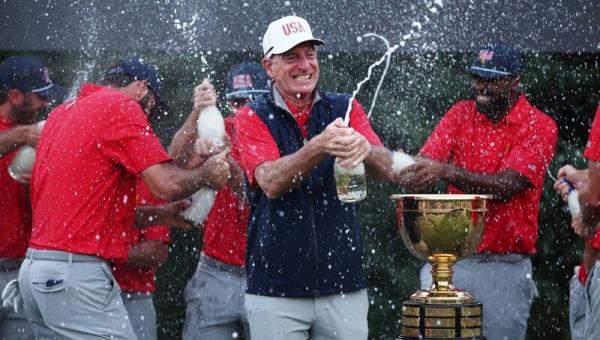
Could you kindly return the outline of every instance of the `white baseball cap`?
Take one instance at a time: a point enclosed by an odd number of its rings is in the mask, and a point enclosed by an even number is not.
[[[310,41],[315,43],[315,45],[323,45],[324,41],[320,39],[314,38],[309,24],[305,19],[295,16],[286,16],[270,23],[263,37],[263,51],[264,57],[268,58],[274,54],[281,54],[291,49],[297,45],[304,42]]]

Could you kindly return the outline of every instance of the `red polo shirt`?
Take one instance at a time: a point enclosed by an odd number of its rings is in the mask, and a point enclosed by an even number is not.
[[[204,225],[203,244],[203,252],[208,255],[222,262],[237,266],[244,266],[245,261],[246,239],[246,231],[249,215],[248,207],[233,191],[228,185],[217,192],[216,199]],[[225,121],[226,132],[231,139],[231,155],[235,161],[239,161],[239,154],[238,143],[231,137],[234,136],[233,125],[233,118],[227,117]]]
[[[279,159],[280,155],[278,147],[267,126],[254,112],[249,106],[243,106],[236,114],[234,120],[236,135],[240,149],[240,163],[245,171],[250,184],[254,186],[254,171],[256,167],[266,161],[271,161]],[[370,144],[377,146],[383,145],[379,138],[373,130],[362,106],[354,99],[352,108],[348,125],[361,134],[368,140]],[[309,112],[302,112],[287,102],[285,102],[296,120],[304,137],[308,134],[308,124]]]
[[[584,151],[584,155],[589,161],[600,162],[600,105],[599,105],[595,114],[594,120],[591,128],[586,147]],[[590,242],[593,247],[600,250],[600,230],[597,230],[594,237]]]
[[[33,212],[33,225],[30,246],[36,249],[47,249],[94,255],[107,259],[127,259],[127,226],[134,224],[134,214],[136,179],[144,169],[171,159],[155,135],[144,112],[137,102],[115,90],[91,84],[84,84],[79,97],[53,110],[42,132],[37,151],[31,184],[31,197]]]
[[[112,271],[121,289],[126,292],[135,292],[152,293],[156,291],[155,282],[155,268],[138,268],[127,265],[125,262],[115,262]],[[160,225],[142,228],[138,228],[133,225],[129,225],[126,231],[128,247],[141,243],[147,240],[152,240],[161,241],[168,244],[170,240],[169,226]],[[154,197],[141,178],[138,178],[137,184],[136,201],[137,205],[161,205],[167,203]]]
[[[486,217],[484,234],[477,252],[534,254],[536,250],[539,204],[546,170],[553,156],[557,137],[557,129],[554,120],[532,106],[522,95],[515,106],[504,119],[494,125],[484,114],[477,112],[475,102],[471,100],[457,103],[446,113],[420,151],[421,154],[438,161],[448,162],[471,172],[493,174],[509,169],[517,171],[528,178],[533,186],[504,203],[490,200]],[[455,187],[449,186],[449,193],[463,193]]]
[[[0,242],[0,258],[17,258],[24,257],[27,248],[31,230],[31,220],[29,214],[29,210],[27,206],[24,185],[15,181],[9,174],[7,169],[15,156],[18,149],[4,155],[0,155],[0,235],[2,235],[2,242]],[[14,125],[5,117],[0,117],[0,131],[6,131]]]

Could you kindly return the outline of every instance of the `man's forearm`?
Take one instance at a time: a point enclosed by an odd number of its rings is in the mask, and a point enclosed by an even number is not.
[[[192,111],[188,116],[180,129],[175,134],[168,148],[171,156],[176,164],[181,167],[185,167],[188,159],[188,154],[193,148],[194,141],[196,140],[197,136],[196,122],[198,117],[198,112]]]
[[[267,161],[258,166],[255,171],[255,178],[258,184],[270,199],[275,199],[288,192],[302,183],[310,172],[317,165],[326,157],[317,150],[317,145],[309,143],[295,153],[283,157],[274,161]]]
[[[168,246],[163,241],[153,240],[147,240],[137,244],[133,245],[129,248],[129,252],[127,262],[128,265],[136,268],[152,268],[165,263],[168,256]]]
[[[507,170],[497,174],[488,174],[469,172],[468,170],[447,164],[446,174],[444,180],[460,189],[464,192],[471,194],[489,194],[493,195],[495,199],[502,201],[507,201],[530,186],[529,180],[518,172],[513,170]]]
[[[383,146],[372,146],[368,156],[365,160],[365,164],[367,168],[368,173],[372,176],[381,180],[390,181],[394,181],[393,165],[393,161],[390,150],[389,150]]]
[[[4,155],[16,149],[25,144],[24,139],[23,132],[19,127],[15,127],[10,129],[0,132],[0,156]]]

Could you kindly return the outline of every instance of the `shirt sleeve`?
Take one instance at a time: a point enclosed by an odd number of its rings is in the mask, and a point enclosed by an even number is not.
[[[99,137],[98,148],[106,157],[123,166],[131,173],[138,174],[150,166],[166,161],[172,160],[166,151],[150,126],[147,117],[137,103],[131,100],[125,100],[114,104],[107,116],[107,125]]]
[[[595,114],[595,115],[591,130],[589,135],[587,144],[584,152],[584,156],[589,160],[599,162],[600,160],[600,105],[599,105]]]
[[[238,148],[240,165],[245,172],[250,185],[255,185],[254,172],[257,166],[265,162],[279,159],[280,155],[278,147],[267,126],[250,107],[244,106],[237,111],[234,118],[234,138]]]
[[[422,147],[419,154],[438,161],[443,162],[448,161],[452,151],[456,145],[456,141],[461,124],[458,118],[463,104],[459,103],[451,107],[449,111],[444,115]]]
[[[374,131],[366,114],[363,107],[355,98],[353,101],[353,107],[350,114],[349,126],[362,135],[368,140],[371,145],[377,146],[381,146],[383,145],[380,139]]]
[[[556,125],[550,117],[544,116],[546,119],[540,120],[532,126],[524,125],[527,130],[526,134],[517,133],[515,140],[521,142],[511,149],[503,160],[500,170],[509,168],[517,171],[527,177],[535,187],[542,187],[547,169],[553,157],[557,140],[557,130]]]

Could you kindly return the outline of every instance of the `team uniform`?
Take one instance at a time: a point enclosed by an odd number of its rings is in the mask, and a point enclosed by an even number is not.
[[[187,305],[186,317],[183,334],[183,339],[227,339],[241,337],[240,331],[244,333],[245,339],[249,338],[249,326],[244,304],[244,296],[246,288],[245,269],[246,231],[248,220],[248,205],[234,193],[229,185],[217,191],[214,204],[203,226],[203,246],[196,272],[185,288],[184,294]],[[238,147],[233,135],[233,120],[230,116],[225,121],[226,132],[232,142],[230,154],[235,161],[239,161]]]
[[[14,158],[17,150],[0,156],[0,217],[0,230],[3,240],[0,246],[0,287],[4,288],[9,281],[17,278],[20,266],[25,254],[28,245],[31,229],[31,222],[24,185],[15,181],[8,173],[7,168]],[[0,306],[0,339],[33,339],[31,328],[25,317],[14,312],[13,308]],[[0,132],[12,128],[12,124],[6,117],[0,117]]]
[[[502,120],[494,124],[483,114],[477,112],[475,101],[463,101],[456,104],[446,113],[422,148],[420,154],[437,161],[446,162],[475,173],[495,174],[507,169],[515,170],[529,179],[532,186],[504,203],[492,200],[488,202],[484,233],[475,254],[457,263],[454,267],[453,283],[457,288],[469,291],[484,305],[484,318],[483,333],[489,340],[504,339],[524,339],[531,303],[538,293],[532,277],[532,268],[530,258],[536,251],[539,205],[545,173],[553,156],[557,138],[557,129],[553,120],[529,104],[522,94],[516,104]],[[431,284],[431,267],[427,265],[421,270],[421,288],[429,288]],[[450,184],[449,193],[456,194],[463,192]]]
[[[261,96],[241,109],[234,118],[236,139],[240,148],[241,163],[251,186],[249,198],[251,208],[247,243],[246,266],[248,287],[245,304],[253,338],[261,339],[305,339],[309,336],[306,330],[312,327],[313,335],[343,339],[366,339],[368,331],[367,321],[368,301],[366,291],[367,284],[362,269],[362,244],[356,204],[343,204],[337,197],[333,173],[334,156],[325,157],[300,185],[276,199],[269,199],[256,183],[254,173],[256,167],[266,161],[276,160],[299,150],[305,142],[323,131],[327,125],[345,114],[350,96],[317,91],[310,112],[301,112],[285,101],[274,85],[270,94]],[[354,100],[349,125],[364,136],[373,145],[382,145],[379,139],[373,131],[362,107]],[[336,315],[331,310],[340,311]]]
[[[138,268],[128,265],[123,262],[118,262],[113,264],[112,271],[114,276],[122,291],[121,295],[134,331],[139,339],[157,339],[157,325],[156,312],[154,306],[152,294],[156,291],[155,276],[155,268]],[[170,232],[168,226],[161,225],[139,228],[131,225],[126,232],[128,240],[128,246],[130,247],[148,240],[160,241],[168,244],[170,241]],[[165,204],[165,202],[155,198],[141,179],[138,179],[137,184],[136,202],[140,205],[156,205]]]
[[[595,339],[600,338],[600,279],[599,270],[600,262],[596,263],[588,275],[585,285],[584,295],[586,304],[585,313],[585,339]],[[589,161],[600,162],[600,105],[596,113],[589,136],[587,145],[583,155]],[[592,241],[592,246],[596,249],[600,249],[600,237],[595,237]]]
[[[135,223],[135,193],[137,176],[151,166],[171,159],[152,130],[145,114],[137,102],[113,89],[85,83],[78,98],[53,110],[42,132],[31,182],[31,197],[33,212],[33,225],[30,245],[19,275],[19,284],[26,312],[37,337],[94,338],[136,339],[124,307],[120,289],[111,272],[109,261],[125,261],[128,254],[127,228]]]

